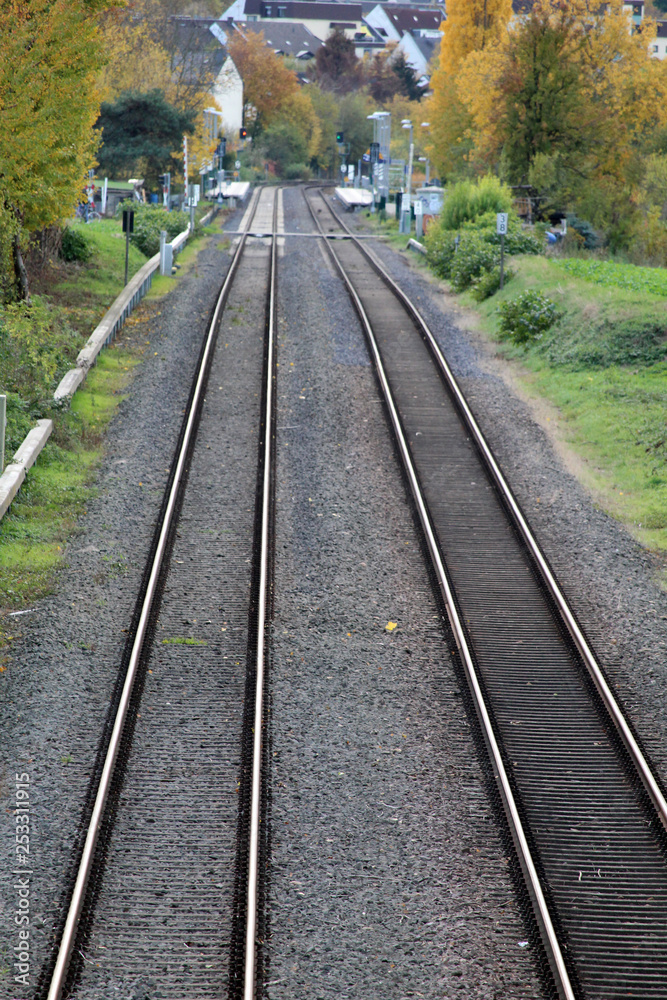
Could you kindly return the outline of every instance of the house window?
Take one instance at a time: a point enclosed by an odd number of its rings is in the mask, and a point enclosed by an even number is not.
[[[264,14],[265,17],[270,18],[272,15],[272,7],[269,5],[265,5]]]
[[[284,18],[286,15],[286,7],[284,6],[278,6],[277,9],[277,17],[280,18]]]

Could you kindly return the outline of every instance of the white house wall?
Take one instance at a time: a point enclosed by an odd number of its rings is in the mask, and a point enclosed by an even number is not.
[[[228,57],[224,63],[215,81],[211,92],[221,109],[223,118],[223,132],[238,136],[238,129],[243,125],[243,86],[241,78],[233,61]]]

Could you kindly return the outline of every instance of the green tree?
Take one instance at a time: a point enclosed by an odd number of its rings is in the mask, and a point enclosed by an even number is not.
[[[181,111],[167,102],[162,92],[156,89],[145,93],[131,91],[121,95],[115,102],[102,104],[96,127],[102,131],[102,144],[98,156],[100,169],[111,176],[130,175],[141,169],[149,186],[156,186],[158,175],[166,171],[176,171],[178,164],[176,157],[180,150],[183,134],[194,132],[194,113]]]
[[[557,150],[560,170],[577,171],[590,146],[591,132],[585,111],[586,95],[581,85],[579,56],[586,39],[579,31],[576,19],[562,4],[555,13],[537,7],[521,30],[510,34],[506,68],[499,82],[502,100],[500,105],[504,138],[503,150],[510,177],[515,183],[525,183],[532,164],[538,154],[549,156]]]
[[[418,85],[418,79],[415,71],[412,66],[408,63],[404,53],[400,52],[392,61],[391,67],[392,71],[399,81],[399,92],[405,95],[410,101],[420,101],[423,95],[423,91]]]
[[[297,165],[304,166],[307,162],[307,143],[303,135],[290,124],[278,121],[265,129],[262,135],[262,143],[265,155],[267,159],[274,162],[278,174],[283,176],[288,167]]]

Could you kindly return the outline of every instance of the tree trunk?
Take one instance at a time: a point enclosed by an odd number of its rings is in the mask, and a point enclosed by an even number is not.
[[[20,238],[18,234],[13,237],[12,244],[12,248],[16,283],[19,293],[20,299],[29,303],[30,301],[30,295],[28,277],[24,262],[21,254],[20,245]]]

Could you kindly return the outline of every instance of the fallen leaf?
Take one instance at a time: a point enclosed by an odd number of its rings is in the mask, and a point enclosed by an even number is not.
[[[397,627],[397,623],[395,622],[389,621],[385,627],[385,630],[391,632]]]

